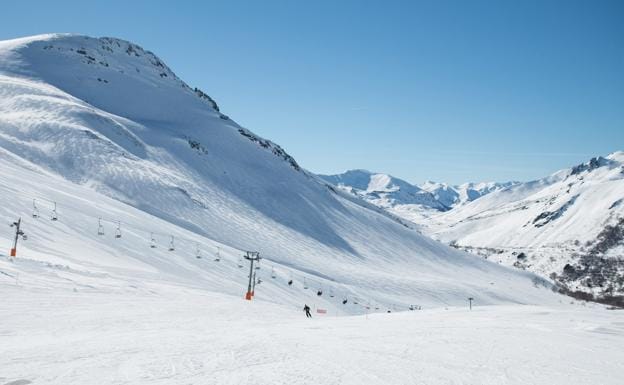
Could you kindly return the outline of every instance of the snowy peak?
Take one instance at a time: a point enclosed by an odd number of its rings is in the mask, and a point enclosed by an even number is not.
[[[403,180],[387,174],[375,173],[365,170],[350,170],[344,173],[333,175],[319,175],[320,178],[340,188],[365,199],[379,206],[387,208],[399,205],[417,205],[438,210],[446,210],[445,206],[435,199],[433,195],[417,186],[411,184]]]
[[[462,184],[453,188],[458,192],[459,203],[465,203],[473,201],[483,196],[493,192],[503,190],[518,184],[521,182],[510,181],[512,182],[487,182],[473,183],[471,182]]]
[[[618,153],[614,153],[606,157],[607,158],[601,156],[597,157],[591,158],[588,162],[582,163],[572,168],[570,174],[573,175],[578,175],[587,172],[591,172],[600,168],[604,168],[613,169],[614,167],[618,167],[622,165],[622,161],[620,160],[622,157],[622,153],[620,152]]]
[[[453,207],[472,201],[492,192],[502,190],[518,184],[518,182],[507,182],[501,183],[493,182],[467,183],[457,186],[453,186],[443,183],[428,181],[419,186],[410,183],[388,174],[376,173],[365,170],[357,169],[334,175],[319,175],[322,179],[356,195],[360,196],[383,208],[411,205],[417,205],[426,210],[446,211]],[[416,208],[412,206],[409,210],[412,214]]]
[[[624,151],[617,151],[608,155],[606,158],[613,161],[617,162],[621,164],[624,164]]]
[[[53,34],[6,41],[0,45],[0,56],[6,64],[0,71],[26,76],[34,76],[90,104],[114,114],[137,120],[148,119],[158,119],[167,120],[171,115],[184,116],[199,108],[210,107],[218,117],[218,107],[215,101],[199,89],[193,89],[177,77],[173,71],[156,55],[131,42],[110,37],[96,38],[78,35]],[[173,92],[180,102],[172,105],[169,98]],[[93,99],[94,93],[99,96]]]
[[[452,207],[460,202],[460,194],[455,188],[444,183],[435,182],[431,181],[424,182],[424,184],[420,186],[423,190],[427,191],[434,195],[435,199],[447,207]]]

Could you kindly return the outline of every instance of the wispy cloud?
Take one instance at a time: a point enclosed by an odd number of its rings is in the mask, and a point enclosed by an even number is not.
[[[457,151],[449,150],[439,150],[438,153],[447,154],[474,155],[488,155],[503,156],[507,155],[518,156],[533,156],[556,157],[569,157],[573,156],[578,157],[591,157],[599,154],[587,153],[565,152],[521,152],[499,151],[477,151],[455,150]]]

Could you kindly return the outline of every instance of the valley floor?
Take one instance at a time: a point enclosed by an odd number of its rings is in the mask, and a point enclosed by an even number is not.
[[[259,300],[249,302],[230,296],[174,286],[106,292],[99,290],[31,287],[3,274],[0,284],[0,384],[289,384],[620,384],[624,383],[624,312],[592,305],[564,304],[555,307],[507,306],[427,309],[411,312],[338,317],[315,315],[307,320],[300,309],[280,306]]]

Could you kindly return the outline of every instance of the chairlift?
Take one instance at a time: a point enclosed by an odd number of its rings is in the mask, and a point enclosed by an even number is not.
[[[150,248],[156,248],[156,243],[153,233],[154,232],[150,233]]]
[[[237,264],[238,268],[243,268],[243,266],[242,257],[239,257],[238,262]]]
[[[117,239],[122,237],[120,225],[120,221],[118,221],[118,225],[116,230],[115,233],[115,238],[117,238]]]
[[[197,243],[196,246],[196,257],[197,259],[201,259],[202,257],[201,258],[201,253],[199,245],[199,243]]]
[[[101,222],[101,218],[98,218],[98,230],[97,232],[98,236],[103,236],[104,234],[104,230],[103,226]]]
[[[169,251],[173,251],[175,250],[174,241],[174,236],[171,236],[171,239],[170,244],[168,250]]]
[[[334,296],[333,288],[332,290],[330,287],[330,297],[333,298]]]
[[[32,217],[35,218],[39,218],[39,211],[36,205],[36,201],[37,200],[33,199],[33,208]]]
[[[221,261],[220,260],[220,249],[221,248],[217,247],[217,250],[214,261],[217,262]]]
[[[276,275],[273,267],[272,266],[271,273],[271,278],[274,279],[276,278]]]
[[[303,288],[307,290],[308,288],[305,276],[303,279],[303,286],[304,284]]]
[[[54,209],[52,211],[51,215],[51,219],[52,221],[56,221],[58,220],[57,207],[56,202],[54,202]]]

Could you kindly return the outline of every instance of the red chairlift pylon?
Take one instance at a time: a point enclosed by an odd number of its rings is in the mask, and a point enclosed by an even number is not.
[[[21,229],[21,218],[19,218],[18,221],[14,222],[9,226],[11,227],[15,227],[16,229],[13,248],[10,251],[10,257],[16,257],[17,246],[20,235],[21,236],[23,240],[27,240],[27,236],[26,235]]]
[[[260,259],[259,252],[247,251],[244,258],[250,261],[250,266],[249,277],[248,288],[245,297],[246,300],[250,300],[253,298],[254,294],[256,280],[255,279],[254,265],[254,261],[259,261]]]

